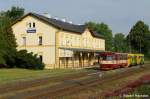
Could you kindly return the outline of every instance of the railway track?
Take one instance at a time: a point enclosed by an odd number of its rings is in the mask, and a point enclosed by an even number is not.
[[[113,81],[119,79],[123,77],[128,77],[128,76],[148,70],[150,68],[147,68],[148,66],[147,67],[138,69],[136,68],[130,69],[126,71],[116,73],[116,74],[110,76],[106,75],[105,75],[101,77],[100,78],[98,72],[96,75],[87,77],[88,78],[82,79],[74,79],[76,78],[69,80],[65,80],[60,84],[54,86],[50,86],[43,88],[35,90],[23,92],[24,93],[17,93],[13,96],[14,95],[7,96],[4,98],[10,99],[15,98],[13,99],[18,99],[22,98],[21,99],[25,98],[32,99],[36,99],[40,98],[38,99],[44,98],[42,99],[49,98],[57,98],[72,94],[76,93],[83,90],[87,90],[90,89],[90,91],[92,87],[108,82]],[[88,76],[86,75],[88,74],[84,75],[82,76]]]
[[[30,97],[30,98],[35,99],[39,98],[37,97],[43,98],[52,97],[50,98],[55,98],[64,96],[76,93],[77,92],[83,90],[88,90],[90,88],[101,84],[104,83],[119,79],[123,77],[126,77],[134,74],[137,73],[144,71],[144,69],[140,70],[136,70],[138,71],[132,70],[124,72],[119,75],[116,74],[110,77],[107,77],[109,76],[103,78],[103,79],[98,78],[100,77],[94,77],[90,78],[80,81],[76,81],[68,85],[67,83],[67,85],[57,89],[57,87],[54,91],[54,89],[50,89],[50,91],[47,91],[40,94],[36,96],[31,97],[33,96]]]
[[[42,85],[44,85],[55,82],[65,81],[65,80],[78,78],[86,76],[90,73],[93,73],[93,71],[89,71],[87,72],[83,72],[75,74],[65,75],[61,76],[49,77],[42,78],[28,81],[22,81],[14,83],[8,84],[7,84],[0,86],[0,96],[5,93],[16,91],[23,90],[28,88],[35,87]]]

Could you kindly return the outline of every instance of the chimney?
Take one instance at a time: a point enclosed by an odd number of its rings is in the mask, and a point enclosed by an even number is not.
[[[64,19],[61,19],[61,21],[66,22],[66,19],[62,18]]]
[[[51,18],[51,15],[48,13],[44,13],[43,15],[48,18]]]
[[[72,24],[74,22],[70,21],[68,23]]]

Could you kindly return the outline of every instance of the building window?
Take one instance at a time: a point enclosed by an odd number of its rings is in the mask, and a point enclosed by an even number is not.
[[[33,22],[33,28],[35,28],[35,22]]]
[[[41,55],[39,55],[39,58],[42,63],[43,60],[43,56]]]
[[[39,45],[42,45],[42,36],[39,36]]]
[[[64,36],[63,33],[60,37],[61,41],[60,39],[60,43],[63,47],[64,43],[63,45]]]
[[[23,43],[21,44],[26,45],[26,37],[24,37],[22,38],[23,42]]]
[[[31,28],[32,27],[30,22],[29,24],[29,28]]]
[[[29,22],[28,24],[27,22],[27,27],[30,28],[35,28],[35,24],[36,26],[35,22]]]
[[[69,46],[69,42],[70,44],[69,39],[69,38],[66,34],[66,45]]]
[[[70,41],[70,45],[73,46],[73,36],[71,34]]]

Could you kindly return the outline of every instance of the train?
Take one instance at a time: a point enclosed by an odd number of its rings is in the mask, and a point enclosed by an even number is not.
[[[121,68],[126,68],[132,66],[143,65],[144,63],[144,54],[138,54],[126,53],[110,52],[102,52],[99,54],[100,58],[100,63],[99,61],[100,65],[100,69],[103,70],[107,70]]]

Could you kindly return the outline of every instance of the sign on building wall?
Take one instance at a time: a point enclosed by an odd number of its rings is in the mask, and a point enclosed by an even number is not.
[[[59,57],[73,57],[73,51],[64,49],[60,49],[59,52]]]
[[[36,29],[29,29],[28,28],[27,33],[36,33]]]

